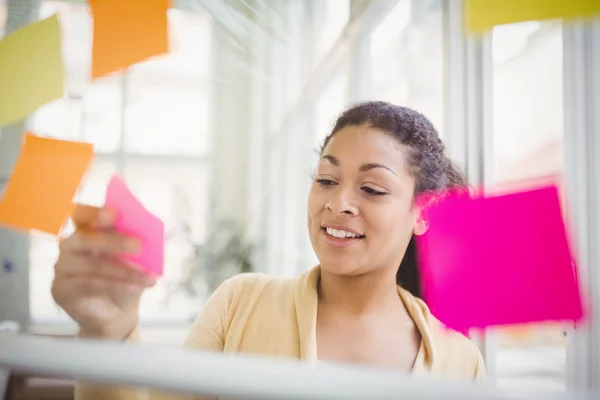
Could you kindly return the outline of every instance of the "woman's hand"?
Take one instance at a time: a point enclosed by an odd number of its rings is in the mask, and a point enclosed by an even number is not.
[[[113,229],[114,217],[110,211],[93,207],[78,205],[73,218],[76,230],[71,236],[61,241],[59,258],[55,266],[55,275],[52,287],[52,294],[55,301],[80,327],[79,335],[83,337],[119,340],[125,340],[137,326],[140,298],[144,290],[156,284],[156,278],[143,273],[134,266],[117,258],[117,254],[140,252],[140,242],[134,238],[122,235]]]

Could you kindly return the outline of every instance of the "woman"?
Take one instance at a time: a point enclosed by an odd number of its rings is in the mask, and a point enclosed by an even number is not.
[[[444,147],[431,123],[422,115],[409,109],[381,102],[368,102],[348,109],[340,116],[322,148],[308,200],[308,228],[311,241],[321,265],[295,279],[282,280],[259,274],[242,274],[227,280],[214,293],[198,317],[186,342],[186,346],[196,349],[259,354],[330,363],[357,363],[438,377],[471,381],[484,379],[484,368],[480,352],[465,337],[442,326],[418,297],[420,292],[413,237],[425,233],[427,224],[415,199],[417,194],[467,186],[462,177],[444,154]],[[74,218],[78,230],[62,243],[52,290],[56,302],[79,324],[81,337],[136,341],[139,299],[144,289],[155,284],[153,279],[118,261],[113,255],[118,252],[138,250],[135,238],[126,238],[112,231],[110,211],[80,206]],[[83,384],[78,385],[78,399],[107,398],[132,398],[133,393]]]

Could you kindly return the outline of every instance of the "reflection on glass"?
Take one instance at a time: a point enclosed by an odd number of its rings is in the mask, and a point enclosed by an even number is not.
[[[563,130],[562,57],[562,35],[560,22],[551,21],[542,23],[536,22],[510,25],[496,28],[493,34],[493,167],[495,184],[519,181],[563,172],[562,145]],[[566,391],[566,346],[562,328],[559,324],[535,324],[497,329],[498,344],[497,353],[497,381],[500,388],[542,391]]]

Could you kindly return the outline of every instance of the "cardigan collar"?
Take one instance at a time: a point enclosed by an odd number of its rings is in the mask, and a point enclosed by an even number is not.
[[[316,327],[318,300],[318,283],[320,276],[320,265],[300,275],[295,294],[295,303],[299,335],[300,357],[304,361],[317,362]],[[413,374],[428,373],[431,369],[435,356],[435,350],[432,330],[429,322],[430,313],[428,308],[423,301],[415,297],[403,288],[398,287],[398,293],[406,308],[408,313],[419,331],[421,336],[421,344],[413,368]]]

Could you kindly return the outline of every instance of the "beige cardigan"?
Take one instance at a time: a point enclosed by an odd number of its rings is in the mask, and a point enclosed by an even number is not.
[[[226,281],[214,292],[196,320],[184,345],[193,349],[255,354],[301,359],[310,362],[317,362],[316,339],[317,285],[321,269],[317,267],[296,278],[283,280],[260,274],[241,274]],[[477,347],[461,334],[449,330],[433,317],[424,302],[400,287],[399,294],[422,337],[421,345],[413,369],[413,375],[426,375],[439,378],[467,381],[485,381],[485,370],[482,357]],[[94,386],[80,381],[76,388],[76,400],[94,400],[103,399],[128,400],[147,398],[144,391]],[[171,400],[179,397],[155,393],[149,397],[153,400]],[[129,341],[136,342],[138,335],[134,333]]]

